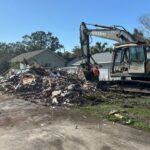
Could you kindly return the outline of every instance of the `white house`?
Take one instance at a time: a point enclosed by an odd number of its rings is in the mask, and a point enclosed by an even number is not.
[[[107,52],[103,52],[105,53],[97,53],[93,55],[92,56],[96,63],[100,65],[101,66],[100,71],[100,80],[111,80],[110,74],[112,66],[112,57],[113,53]],[[73,63],[69,63],[69,66],[74,66],[79,67],[82,62],[82,60],[77,60],[75,63],[73,60]],[[94,63],[92,59],[91,58],[91,62]]]

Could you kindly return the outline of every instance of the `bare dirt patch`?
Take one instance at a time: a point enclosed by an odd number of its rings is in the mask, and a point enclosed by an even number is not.
[[[37,150],[71,150],[69,149],[76,150],[76,149],[83,150],[96,150],[103,149],[101,150],[109,149],[113,150],[120,149],[127,150],[125,149],[133,150],[137,149],[142,150],[140,149],[148,150],[150,146],[149,139],[150,141],[150,134],[146,133],[142,131],[130,128],[122,125],[114,124],[110,122],[100,120],[90,116],[75,112],[65,107],[46,107],[39,105],[34,104],[23,100],[10,97],[5,101],[2,96],[0,103],[0,140],[1,149],[4,150],[30,150],[28,149]]]

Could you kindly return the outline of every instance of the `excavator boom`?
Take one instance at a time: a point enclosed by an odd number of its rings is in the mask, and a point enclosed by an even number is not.
[[[123,30],[113,29],[96,29],[94,30],[89,30],[89,35],[94,36],[100,37],[103,38],[112,40],[116,41],[121,44],[128,42],[132,42],[135,41],[131,35],[130,37],[129,32],[127,35],[127,32]]]
[[[85,24],[83,21],[80,26],[80,32],[83,32],[83,34],[86,34],[90,36],[95,36],[107,39],[113,40],[119,42],[120,44],[128,42],[133,42],[137,41],[135,39],[124,27],[115,25],[113,26],[109,26],[94,24],[95,25],[89,24]],[[87,26],[85,25],[90,25],[96,27],[98,27],[98,29],[87,29]]]
[[[134,42],[136,41],[132,35],[122,27],[121,27],[122,29],[118,28],[121,26],[109,26],[94,24],[96,25],[89,24],[85,24],[83,21],[80,26],[80,41],[81,45],[82,57],[84,61],[88,66],[88,69],[90,65],[90,61],[91,55],[89,45],[89,38],[90,36],[94,36],[99,37],[116,41],[121,44],[129,42]],[[98,29],[89,29],[88,30],[87,25],[92,25],[90,26],[98,27]]]

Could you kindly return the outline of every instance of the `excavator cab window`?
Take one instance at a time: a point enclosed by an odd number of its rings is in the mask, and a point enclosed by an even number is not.
[[[145,63],[146,59],[145,54],[145,50],[143,46],[137,45],[139,46],[135,46],[129,47],[130,53],[130,59],[129,72],[127,73],[145,73]]]
[[[141,62],[145,61],[145,57],[144,53],[145,55],[144,51],[143,46],[138,46],[134,47],[130,47],[130,62]]]

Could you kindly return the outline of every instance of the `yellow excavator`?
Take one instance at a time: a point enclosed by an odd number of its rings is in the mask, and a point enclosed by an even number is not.
[[[108,39],[116,41],[115,47],[113,53],[112,63],[111,76],[114,77],[121,77],[121,79],[130,78],[133,80],[150,80],[150,45],[143,41],[136,40],[132,34],[127,31],[124,27],[115,25],[113,26],[109,26],[94,24],[87,24],[83,22],[82,22],[80,26],[80,39],[81,47],[82,61],[82,65],[86,66],[89,73],[91,72],[91,60],[94,61],[91,55],[90,49],[90,45],[89,40],[91,36],[94,36],[106,39]],[[91,26],[95,28],[90,29],[87,27]]]

